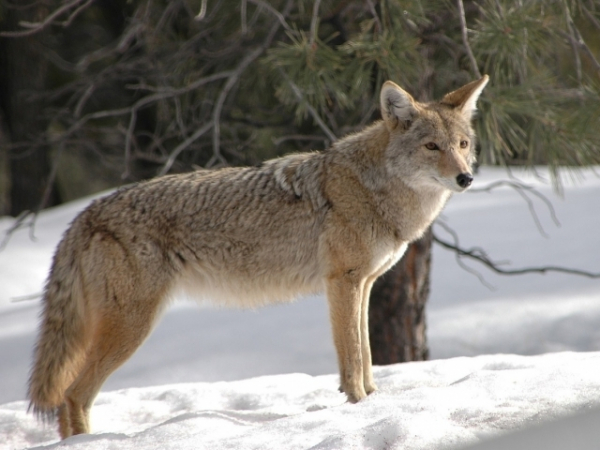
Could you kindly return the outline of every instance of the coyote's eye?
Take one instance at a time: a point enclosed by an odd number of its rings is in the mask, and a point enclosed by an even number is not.
[[[462,148],[466,148],[468,145],[468,141],[464,140],[461,140],[460,143],[460,147]]]
[[[430,150],[439,150],[439,149],[438,145],[433,142],[430,142],[426,144],[425,143],[425,147]]]

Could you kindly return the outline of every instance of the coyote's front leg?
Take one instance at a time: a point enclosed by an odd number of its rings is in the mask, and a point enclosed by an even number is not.
[[[373,378],[371,349],[369,335],[369,303],[371,290],[376,277],[372,277],[364,283],[361,299],[360,329],[363,371],[363,380],[366,393],[368,395],[378,389]]]
[[[340,375],[341,390],[345,392],[350,402],[355,403],[366,397],[363,374],[363,359],[361,341],[361,304],[364,281],[351,270],[340,275],[330,277],[327,282],[327,292],[334,342],[337,351]]]

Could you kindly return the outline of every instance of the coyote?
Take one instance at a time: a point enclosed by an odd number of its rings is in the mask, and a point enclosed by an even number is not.
[[[148,335],[168,300],[180,291],[233,306],[254,307],[324,290],[327,296],[340,375],[340,388],[351,402],[358,402],[377,389],[373,379],[368,329],[368,305],[373,282],[401,258],[408,244],[421,236],[453,193],[464,191],[471,185],[475,135],[470,123],[479,96],[489,79],[485,76],[445,95],[440,102],[420,103],[390,80],[383,85],[380,96],[382,120],[336,142],[324,152],[293,154],[264,162],[259,167],[227,168],[164,176],[124,188],[94,202],[71,223],[56,251],[43,297],[44,309],[28,391],[32,411],[47,419],[57,415],[60,437],[89,432],[89,410],[105,379],[132,355]]]

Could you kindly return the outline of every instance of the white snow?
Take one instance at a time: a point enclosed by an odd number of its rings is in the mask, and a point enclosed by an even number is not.
[[[431,297],[428,307],[428,332],[432,358],[451,358],[375,368],[375,376],[380,390],[357,405],[349,405],[337,391],[336,360],[330,335],[326,304],[322,296],[253,311],[210,309],[184,304],[173,306],[138,353],[109,379],[92,410],[93,435],[77,436],[58,444],[54,423],[45,426],[26,413],[25,389],[37,323],[39,300],[13,300],[41,292],[55,246],[71,218],[88,203],[88,199],[43,212],[38,219],[33,242],[27,229],[15,233],[0,257],[0,450],[30,447],[88,449],[311,449],[434,449],[458,447],[483,441],[485,448],[600,449],[600,323],[600,280],[561,274],[500,276],[468,260],[467,265],[478,270],[494,291],[454,263],[454,254],[438,246],[434,248]],[[494,261],[511,260],[511,267],[554,265],[600,272],[600,179],[591,168],[584,170],[576,183],[565,176],[564,200],[556,196],[546,180],[548,171],[539,168],[538,177],[523,171],[512,171],[521,180],[535,187],[550,199],[562,226],[556,227],[544,202],[531,195],[545,237],[540,233],[523,199],[510,187],[453,197],[440,220],[457,231],[462,247],[481,246]],[[487,443],[489,438],[582,411],[587,414]],[[476,188],[507,177],[503,170],[486,168],[476,178]],[[444,240],[452,240],[439,224],[434,231]],[[0,219],[0,231],[12,225],[12,219]]]

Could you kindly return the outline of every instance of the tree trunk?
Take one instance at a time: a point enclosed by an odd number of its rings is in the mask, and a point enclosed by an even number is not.
[[[372,290],[370,301],[369,324],[373,363],[380,365],[402,362],[426,360],[429,355],[426,338],[425,307],[429,292],[432,234],[429,228],[423,237],[410,245],[402,259],[389,271],[377,280]]]
[[[44,31],[31,36],[12,38],[0,38],[0,106],[3,111],[10,142],[22,144],[9,150],[10,192],[10,214],[17,215],[24,210],[36,210],[40,205],[48,180],[50,165],[47,146],[33,143],[34,139],[42,135],[46,127],[46,120],[41,116],[44,110],[42,101],[34,98],[31,94],[38,93],[44,89],[48,63],[43,55],[42,40],[47,36]],[[17,25],[21,21],[38,22],[48,14],[48,8],[44,2],[34,2],[29,5],[12,8],[6,6],[4,19],[0,25],[2,30],[14,30],[23,29]],[[56,202],[50,196],[47,207]]]

